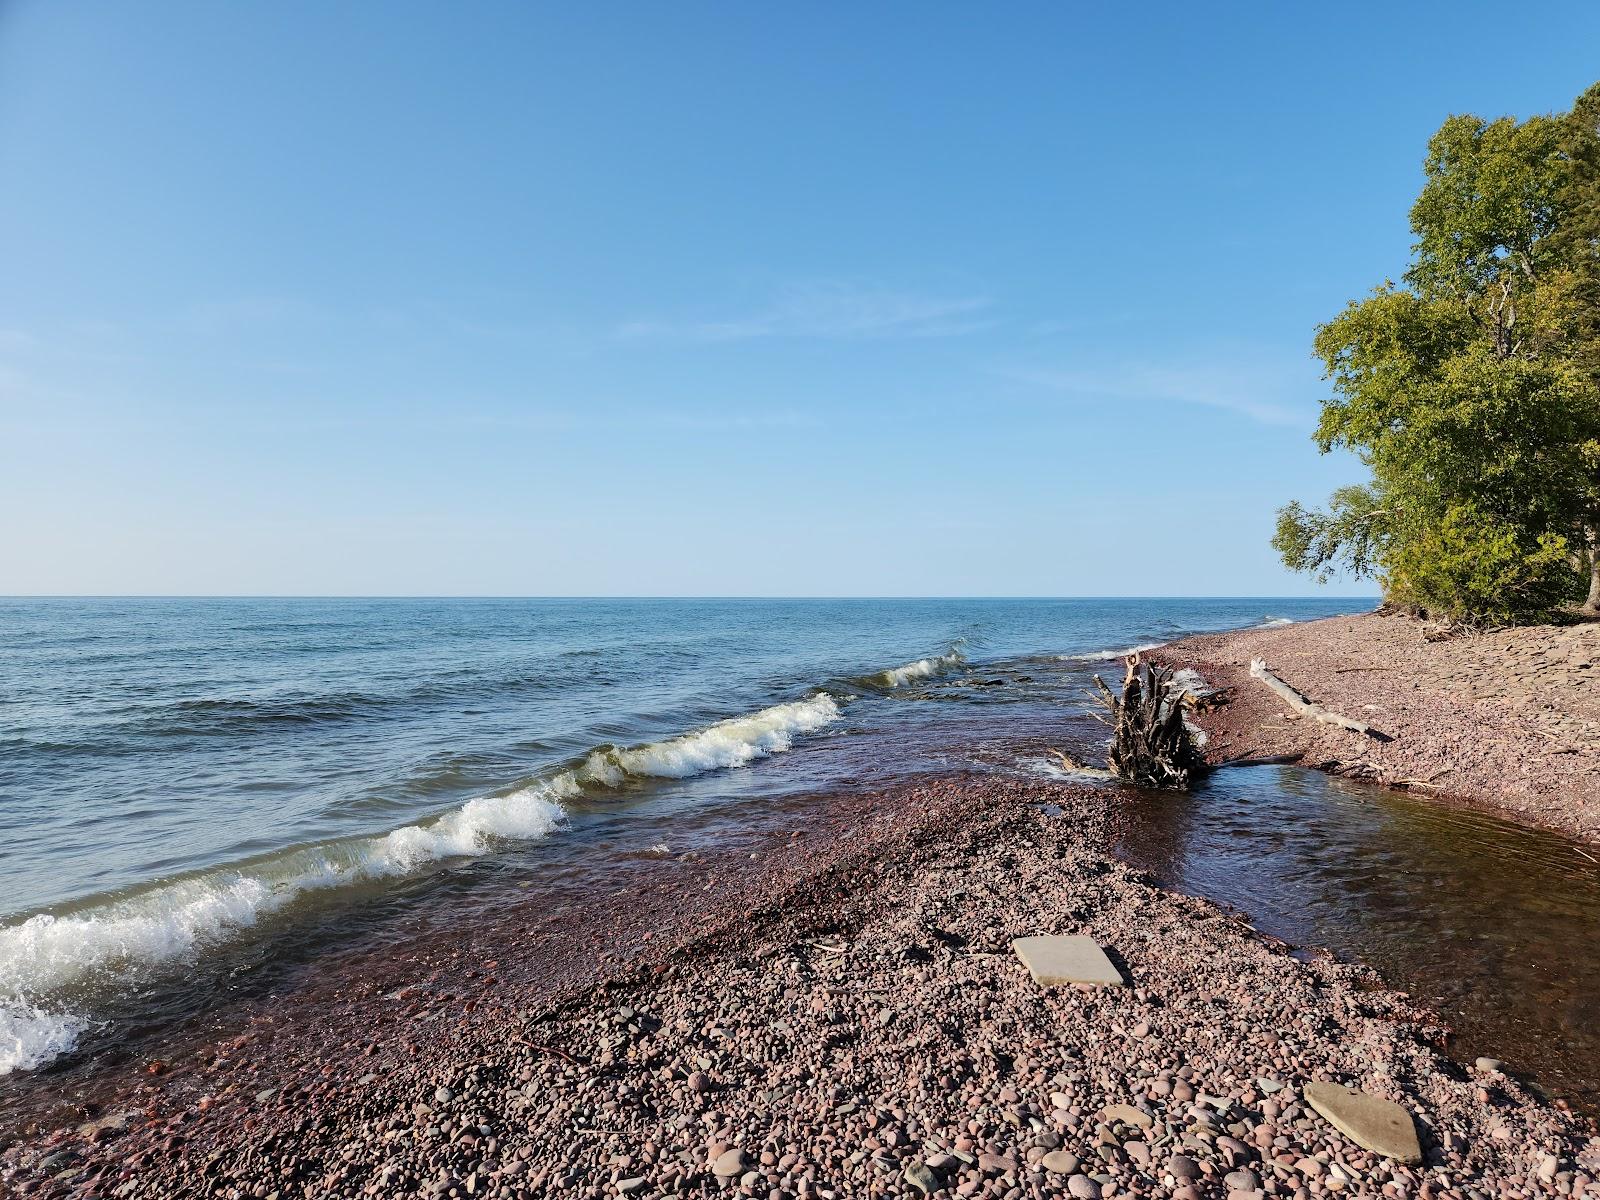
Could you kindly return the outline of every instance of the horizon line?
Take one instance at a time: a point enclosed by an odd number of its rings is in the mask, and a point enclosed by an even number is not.
[[[1307,595],[1255,593],[1223,594],[1131,593],[897,594],[680,594],[656,593],[610,594],[592,593],[234,593],[2,593],[0,600],[751,600],[1135,600],[1382,600],[1381,594]]]

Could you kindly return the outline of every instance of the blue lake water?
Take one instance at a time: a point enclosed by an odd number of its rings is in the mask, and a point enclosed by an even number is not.
[[[0,601],[0,1044],[0,1073],[45,1065],[143,987],[265,932],[290,941],[328,903],[427,902],[429,879],[463,862],[493,863],[526,875],[549,856],[691,842],[778,797],[820,793],[942,768],[1014,769],[1042,739],[1092,756],[1099,729],[1083,719],[1082,689],[1097,654],[1207,631],[1365,610],[1370,601],[1258,599],[883,600],[566,600],[62,599]]]

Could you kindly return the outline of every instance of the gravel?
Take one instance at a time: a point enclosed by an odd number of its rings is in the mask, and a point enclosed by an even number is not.
[[[370,1040],[296,1065],[267,1100],[247,1046],[199,1083],[149,1083],[140,1115],[113,1139],[97,1142],[71,1127],[20,1142],[0,1156],[0,1187],[24,1196],[409,1197],[831,1197],[1256,1196],[1510,1197],[1595,1195],[1600,1142],[1583,1119],[1545,1103],[1508,1077],[1470,1078],[1439,1055],[1440,1022],[1358,966],[1290,957],[1208,902],[1165,891],[1106,853],[1123,799],[1117,792],[956,777],[930,781],[864,809],[822,849],[764,854],[731,922],[688,921],[696,932],[652,941],[651,957],[595,973],[552,1003],[521,1004],[514,985],[496,982],[493,1002],[458,1006],[423,1054],[412,1017],[369,1012]],[[1304,1103],[1301,1088],[1328,1079],[1398,1101],[1414,1115],[1426,1160],[1415,1167],[1384,1160],[1349,1142]],[[1129,971],[1129,988],[1038,988],[1009,948],[1011,939],[1039,932],[1085,933],[1116,952]],[[516,946],[497,947],[505,977]],[[296,1021],[291,997],[279,1020]]]

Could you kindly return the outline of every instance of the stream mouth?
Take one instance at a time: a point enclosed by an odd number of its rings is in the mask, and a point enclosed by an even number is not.
[[[1479,813],[1294,767],[1261,767],[1220,771],[1187,795],[1148,793],[1131,802],[1118,854],[1170,887],[1243,910],[1258,929],[1299,947],[1318,947],[1373,967],[1389,982],[1435,1008],[1456,1035],[1448,1051],[1464,1064],[1481,1055],[1502,1059],[1509,1071],[1593,1115],[1600,1111],[1600,930],[1600,855],[1574,840]]]

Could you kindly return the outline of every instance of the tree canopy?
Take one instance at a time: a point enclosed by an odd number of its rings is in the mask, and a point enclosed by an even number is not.
[[[1451,116],[1429,142],[1423,188],[1411,212],[1414,258],[1401,283],[1386,282],[1318,329],[1314,345],[1332,388],[1313,438],[1324,453],[1340,447],[1354,452],[1372,471],[1369,485],[1339,489],[1321,511],[1293,502],[1280,510],[1273,544],[1289,567],[1327,578],[1338,570],[1378,579],[1393,602],[1456,619],[1481,622],[1538,621],[1578,601],[1600,612],[1600,88],[1597,83],[1567,113],[1522,120]]]

